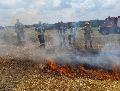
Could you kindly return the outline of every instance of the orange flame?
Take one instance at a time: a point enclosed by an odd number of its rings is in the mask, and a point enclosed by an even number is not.
[[[49,64],[46,66],[50,66],[47,68],[50,68],[48,69],[52,71],[50,72],[60,73],[58,74],[64,75],[68,77],[72,77],[70,78],[77,77],[82,77],[94,79],[104,80],[108,79],[115,80],[120,80],[120,74],[119,67],[118,66],[114,64],[113,66],[112,64],[112,71],[111,72],[99,69],[94,69],[96,68],[91,69],[87,69],[84,67],[85,66],[80,64],[77,68],[73,67],[72,67],[69,65],[60,66],[60,65],[52,61],[50,61],[46,64]]]

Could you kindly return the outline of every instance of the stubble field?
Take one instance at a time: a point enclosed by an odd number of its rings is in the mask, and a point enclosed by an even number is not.
[[[0,73],[0,91],[120,91],[120,81],[114,80],[103,80],[84,78],[83,77],[73,78],[66,77],[65,75],[58,75],[46,73],[43,70],[43,69],[46,65],[47,60],[51,60],[52,57],[56,55],[54,51],[52,51],[53,53],[49,52],[51,53],[47,52],[52,48],[55,47],[54,42],[58,43],[56,41],[52,41],[52,39],[55,38],[51,35],[55,35],[56,37],[56,31],[47,31],[46,34],[46,38],[49,43],[49,41],[53,42],[51,44],[47,43],[47,46],[45,50],[38,47],[39,45],[36,32],[34,32],[34,29],[26,29],[27,33],[26,35],[30,37],[27,37],[27,44],[26,42],[25,46],[16,46],[17,41],[15,40],[16,36],[14,32],[10,33],[12,32],[5,34],[1,39],[4,37],[4,41],[1,42],[0,47]],[[93,39],[93,45],[94,49],[99,50],[104,47],[104,46],[108,41],[108,43],[114,41],[115,38],[116,40],[116,36],[118,36],[117,39],[117,43],[120,43],[120,39],[119,35],[114,35],[115,34],[104,36],[98,33],[98,30],[97,32],[95,27],[92,35]],[[77,49],[83,50],[87,51],[84,48],[84,41],[83,32],[81,31],[76,34],[78,35],[76,44]],[[50,45],[54,44],[53,45],[53,46]]]

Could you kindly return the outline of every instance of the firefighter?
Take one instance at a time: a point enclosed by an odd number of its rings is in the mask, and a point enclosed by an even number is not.
[[[70,46],[71,44],[75,44],[76,42],[76,37],[77,27],[75,26],[71,23],[69,27],[69,33],[68,38]]]
[[[64,23],[62,21],[58,23],[58,27],[59,27],[58,31],[60,38],[63,34],[64,26]]]
[[[84,34],[85,46],[86,50],[90,45],[90,48],[92,48],[92,40],[91,36],[92,30],[91,29],[90,22],[85,22],[85,25],[83,29],[84,30]]]
[[[17,35],[17,39],[19,44],[21,44],[25,39],[24,29],[24,25],[21,23],[20,23],[19,19],[15,20],[17,21],[15,25],[15,31]]]
[[[73,31],[72,26],[69,30],[68,41],[69,41],[69,45],[73,44],[72,43],[72,39],[73,35],[72,36]]]
[[[63,47],[64,43],[64,33],[65,29],[64,24],[62,21],[58,23],[58,33],[60,40],[60,47]]]
[[[66,48],[67,46],[67,25],[64,25],[63,30],[63,37],[62,35],[63,39],[63,44]]]
[[[45,36],[44,32],[45,34],[45,29],[43,25],[43,23],[42,25],[40,21],[38,25],[35,29],[38,33],[38,40],[39,38],[40,47],[46,48],[45,47]]]
[[[72,22],[68,23],[68,29],[69,27],[68,36],[68,42],[70,46],[72,43],[72,38],[71,40],[72,36],[72,33],[71,35],[72,30],[72,26],[73,27],[71,23]]]

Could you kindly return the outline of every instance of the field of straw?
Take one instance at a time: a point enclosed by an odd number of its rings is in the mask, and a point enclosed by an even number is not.
[[[120,91],[120,81],[108,80],[96,80],[79,77],[80,78],[70,78],[63,75],[57,76],[48,74],[43,72],[42,69],[44,68],[45,64],[46,63],[36,63],[30,60],[25,59],[21,59],[5,58],[0,58],[0,91]]]
[[[7,44],[7,48],[2,45],[0,45],[0,53],[1,51],[0,58],[0,91],[120,91],[120,81],[118,80],[109,80],[111,79],[106,80],[102,80],[79,77],[71,78],[64,75],[60,75],[50,74],[43,71],[45,70],[44,68],[46,65],[46,60],[37,59],[37,61],[32,61],[34,60],[30,58],[34,57],[32,55],[31,57],[33,49],[35,51],[42,50],[37,47],[37,48],[35,47],[40,45],[35,41],[39,42],[36,36],[37,34],[32,30],[27,34],[31,36],[26,40],[32,40],[28,42],[29,46],[28,46],[23,49],[16,47],[18,48],[14,48],[16,40],[9,38],[13,35],[16,36],[13,32],[10,37],[9,34],[7,33],[8,35],[2,37],[3,38],[4,37],[5,41],[7,40],[8,44],[12,45],[14,45],[13,47],[11,47],[8,45]],[[97,30],[96,32],[95,30],[93,35],[94,42],[93,40],[94,45],[93,45],[95,49],[101,48],[104,44],[105,46],[106,41],[112,41],[111,39],[105,36],[98,34]],[[84,49],[83,42],[84,44],[83,33],[82,32],[78,33],[79,37],[77,39],[77,43],[78,41],[77,47],[79,47],[79,49]],[[45,35],[49,36],[52,34],[48,31]],[[34,46],[29,43],[33,42],[37,45]],[[5,53],[6,55],[8,51],[8,55],[11,54],[11,56],[4,55]],[[39,55],[42,55],[42,53],[39,53]],[[50,40],[48,39],[53,38],[51,37],[47,39]],[[99,44],[101,46],[96,46]],[[31,52],[31,48],[33,48],[32,50]],[[6,48],[5,50],[3,49]],[[104,41],[103,39],[104,37]],[[18,54],[18,58],[17,56]]]

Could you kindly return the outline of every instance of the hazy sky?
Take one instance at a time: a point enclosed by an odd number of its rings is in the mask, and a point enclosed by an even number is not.
[[[88,20],[95,19],[103,19],[109,16],[119,16],[120,14],[120,0],[0,0],[0,25],[12,25],[14,24],[16,19],[19,18],[21,22],[22,22],[25,24],[33,24],[38,22],[39,21],[51,23],[54,23],[62,20],[63,21],[65,22],[70,21]]]

